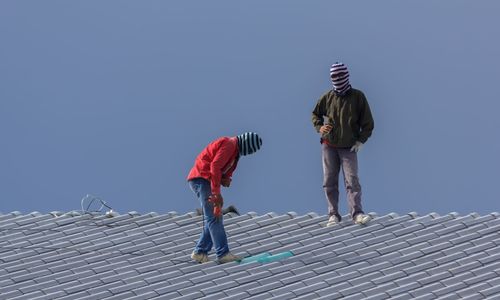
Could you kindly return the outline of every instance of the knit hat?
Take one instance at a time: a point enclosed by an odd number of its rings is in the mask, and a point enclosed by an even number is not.
[[[341,62],[337,62],[331,66],[330,71],[330,75],[334,88],[334,92],[338,95],[344,95],[351,87],[350,83],[349,82],[349,73],[346,66],[342,63]]]
[[[237,136],[239,152],[239,154],[243,156],[254,153],[255,152],[260,149],[260,148],[262,144],[262,139],[257,135],[259,134],[251,132],[247,132]]]

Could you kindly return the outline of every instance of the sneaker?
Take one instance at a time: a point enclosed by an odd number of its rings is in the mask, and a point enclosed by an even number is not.
[[[372,219],[371,216],[361,213],[360,213],[355,216],[354,221],[355,224],[364,225],[366,224]]]
[[[340,222],[337,216],[333,215],[331,215],[326,225],[326,227],[330,227],[335,225],[339,223]]]
[[[241,261],[241,258],[238,256],[231,254],[233,253],[228,252],[228,253],[217,259],[218,263],[221,264],[236,261]]]
[[[193,251],[191,255],[191,258],[195,261],[199,263],[205,263],[209,261],[208,255],[205,253],[196,253]]]

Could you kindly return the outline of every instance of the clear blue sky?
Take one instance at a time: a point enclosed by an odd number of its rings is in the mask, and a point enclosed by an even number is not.
[[[223,190],[226,203],[235,205],[243,212],[327,212],[323,188],[319,138],[310,122],[311,111],[320,95],[331,88],[328,73],[330,64],[338,60],[349,65],[352,85],[367,95],[376,123],[374,134],[359,154],[364,210],[379,213],[416,211],[420,213],[456,211],[462,213],[499,211],[500,127],[499,81],[500,77],[500,3],[495,1],[174,1],[0,1],[0,212],[65,211],[80,209],[80,199],[87,194],[99,196],[121,213],[134,210],[142,213],[175,211],[185,213],[200,206],[184,180],[198,153],[213,139],[253,130],[261,135],[264,143],[261,152],[242,159],[234,175],[232,188]],[[342,189],[341,210],[347,212],[345,195]]]

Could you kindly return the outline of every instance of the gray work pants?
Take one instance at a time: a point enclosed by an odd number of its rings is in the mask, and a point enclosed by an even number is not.
[[[339,173],[341,168],[342,168],[350,215],[354,218],[356,214],[363,213],[361,202],[361,186],[359,182],[357,156],[356,152],[351,152],[349,148],[338,148],[330,146],[325,143],[322,143],[322,151],[324,180],[323,185],[326,197],[328,201],[328,210],[329,216],[336,215],[340,220],[341,218],[338,210],[339,194]]]

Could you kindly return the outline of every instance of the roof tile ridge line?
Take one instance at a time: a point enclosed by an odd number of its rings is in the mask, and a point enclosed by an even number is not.
[[[314,219],[320,217],[316,212],[310,212],[304,215],[311,217],[309,218]]]
[[[490,213],[489,214],[496,218],[500,218],[500,212],[492,212]]]
[[[454,219],[455,219],[461,216],[460,215],[458,212],[451,212],[441,215],[439,213],[435,212],[431,212],[427,214],[425,214],[435,219],[442,217],[449,216],[450,216]]]
[[[165,216],[174,217],[179,216],[179,213],[176,211],[169,211],[165,213],[158,213],[160,217],[161,216]]]
[[[8,215],[19,216],[23,215],[22,212],[18,211],[12,211],[4,215]]]
[[[437,219],[441,217],[440,214],[439,214],[435,212],[431,212],[427,214],[429,216],[433,218],[433,219]]]
[[[394,212],[391,212],[386,215],[393,219],[395,219],[399,217],[399,214]]]
[[[269,211],[271,212],[267,212],[261,215],[262,216],[272,218],[273,218],[281,216],[277,213],[273,211]]]
[[[414,211],[406,213],[405,213],[401,215],[395,212],[390,212],[386,214],[382,215],[380,215],[376,212],[370,212],[366,214],[370,215],[372,218],[383,217],[388,217],[392,219],[394,219],[406,216],[407,215],[408,215],[413,219],[420,217],[422,217],[416,212],[412,212]]]
[[[419,217],[419,214],[417,212],[413,211],[409,212],[406,214],[409,215],[413,218],[411,219],[415,219]]]
[[[29,215],[33,217],[42,216],[43,214],[41,212],[37,211],[33,211],[25,215]]]
[[[248,215],[252,218],[252,219],[260,216],[257,212],[253,211],[250,211],[245,214]]]
[[[171,215],[172,219],[179,218],[191,219],[192,218],[200,217],[202,215],[199,215],[196,211],[192,211],[184,213],[179,213],[175,211],[171,212],[168,213],[174,213]]]
[[[274,218],[278,217],[287,216],[291,219],[297,218],[303,216],[294,211],[289,211],[285,213],[278,213],[274,212],[270,211],[272,212],[268,212],[262,215],[258,215],[258,214],[254,217],[263,216],[269,216],[270,218]],[[308,216],[311,218],[315,218],[319,216],[316,212],[309,212],[303,215],[304,216]],[[249,213],[253,213],[255,212],[251,212]]]
[[[129,214],[133,213],[132,216],[136,216],[149,217],[156,217],[160,215],[156,212],[138,213],[140,212],[135,211],[127,212],[127,214]],[[112,210],[117,213],[119,212]]]
[[[478,218],[482,216],[478,213],[473,211],[474,212],[469,213],[468,215],[474,218]]]

